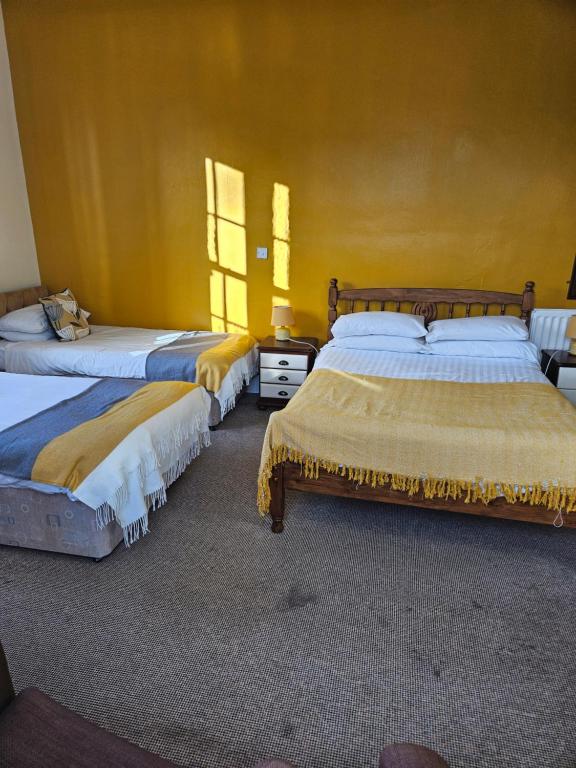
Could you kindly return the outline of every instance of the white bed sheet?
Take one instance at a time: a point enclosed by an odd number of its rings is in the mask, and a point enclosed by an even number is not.
[[[71,343],[62,343],[57,340],[34,342],[10,342],[4,353],[5,370],[13,373],[47,375],[67,375],[145,379],[146,361],[149,353],[176,340],[186,333],[182,331],[92,325],[90,335]],[[249,353],[233,364],[222,382],[221,388],[214,394],[221,407],[222,416],[233,407],[236,395],[255,373],[257,365],[257,349],[253,348]],[[209,336],[211,332],[198,332]]]
[[[12,343],[0,338],[0,372],[5,371],[5,350],[7,346]]]
[[[0,374],[0,433],[7,428],[23,421],[53,406],[62,401],[76,396],[94,384],[98,379],[94,378],[60,377],[48,377],[40,379],[36,376],[5,373]]]
[[[440,380],[457,382],[486,383],[526,382],[551,384],[536,363],[517,359],[441,356],[411,353],[400,353],[336,348],[329,343],[322,348],[315,364],[314,369],[328,368],[352,373],[384,377],[426,380]]]
[[[183,331],[175,331],[107,326],[92,326],[90,335],[71,343],[62,343],[57,340],[34,342],[12,342],[5,352],[6,371],[15,373],[49,375],[73,375],[103,377],[136,378],[141,379],[145,378],[146,360],[150,352],[174,341],[183,335]]]

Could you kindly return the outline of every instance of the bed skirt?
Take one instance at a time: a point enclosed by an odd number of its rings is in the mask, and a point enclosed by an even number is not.
[[[115,521],[100,529],[96,526],[96,512],[81,502],[74,502],[62,493],[47,494],[31,489],[21,488],[0,488],[0,545],[27,548],[75,555],[99,559],[110,554],[123,539],[122,529]]]

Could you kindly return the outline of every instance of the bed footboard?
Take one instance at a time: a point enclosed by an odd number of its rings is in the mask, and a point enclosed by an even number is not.
[[[281,533],[284,529],[285,497],[286,490],[294,490],[357,499],[443,511],[451,511],[479,516],[498,518],[570,528],[576,528],[576,514],[561,514],[543,507],[524,503],[509,504],[502,496],[487,504],[482,502],[466,503],[462,500],[444,499],[426,499],[421,492],[410,497],[405,492],[379,487],[374,488],[368,485],[358,485],[344,477],[320,470],[317,478],[305,477],[300,465],[290,462],[285,462],[274,467],[269,485],[271,494],[270,515],[272,521],[271,528],[274,533]]]

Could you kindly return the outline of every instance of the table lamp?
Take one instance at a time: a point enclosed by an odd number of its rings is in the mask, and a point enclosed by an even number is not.
[[[576,356],[576,315],[572,315],[574,316],[569,317],[567,326],[566,331],[566,335],[571,341],[569,349],[569,354]]]
[[[294,315],[291,306],[281,306],[273,306],[271,320],[271,325],[276,326],[275,337],[278,340],[288,340],[290,337],[290,330],[288,326],[294,325]]]

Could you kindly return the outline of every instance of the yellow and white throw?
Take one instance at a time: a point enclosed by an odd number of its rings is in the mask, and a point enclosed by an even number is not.
[[[523,502],[564,513],[576,511],[576,409],[553,387],[544,383],[463,383],[383,378],[322,369],[314,371],[285,409],[271,415],[264,442],[258,484],[258,507],[263,516],[269,512],[270,499],[269,482],[274,466],[288,460],[300,465],[306,478],[317,476],[320,468],[372,487],[385,486],[413,495],[421,491],[427,499],[460,499],[467,503],[479,501],[487,503],[502,495],[510,503]]]

